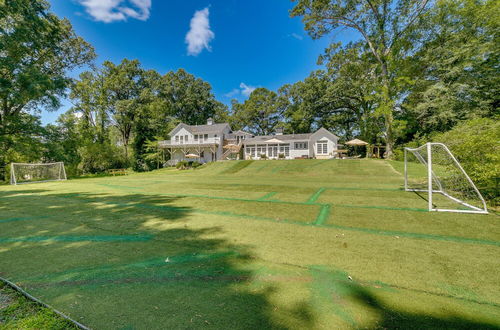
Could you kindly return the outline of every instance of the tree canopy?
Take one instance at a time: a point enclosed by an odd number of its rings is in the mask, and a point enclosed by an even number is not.
[[[91,62],[95,56],[92,46],[76,35],[69,21],[65,19],[60,19],[55,15],[49,12],[49,4],[44,0],[4,0],[0,4],[0,170],[11,159],[8,155],[13,145],[18,145],[16,136],[20,133],[29,134],[26,125],[30,126],[33,122],[29,116],[42,109],[53,110],[59,106],[59,98],[64,95],[71,83],[71,79],[67,75],[67,71]]]
[[[459,145],[477,149],[492,148],[496,134],[489,131],[498,130],[500,83],[500,2],[491,0],[296,0],[290,16],[302,18],[305,29],[312,38],[330,37],[339,29],[351,29],[355,36],[350,43],[331,43],[318,59],[319,67],[302,80],[284,85],[273,91],[263,87],[255,89],[245,101],[232,100],[229,106],[217,100],[209,83],[182,69],[163,74],[143,68],[139,60],[123,59],[119,64],[106,61],[100,66],[91,66],[76,79],[68,78],[68,72],[77,67],[91,63],[95,55],[91,46],[75,34],[69,22],[52,14],[45,0],[6,0],[0,2],[0,168],[10,161],[64,161],[73,173],[101,172],[111,167],[132,167],[136,170],[148,170],[158,166],[157,139],[169,139],[168,132],[179,123],[202,124],[211,116],[217,122],[229,122],[233,130],[242,129],[255,134],[273,134],[279,127],[287,133],[305,133],[324,127],[346,140],[358,137],[372,144],[387,144],[387,157],[399,156],[404,145],[421,143],[434,139],[445,139],[467,163],[468,168],[481,170],[486,175],[476,179],[490,185],[495,171],[487,171],[475,153],[469,153]],[[38,116],[40,110],[54,110],[67,93],[74,106],[54,123],[43,127]],[[472,136],[475,129],[485,130],[483,142]],[[487,153],[488,165],[497,159]]]

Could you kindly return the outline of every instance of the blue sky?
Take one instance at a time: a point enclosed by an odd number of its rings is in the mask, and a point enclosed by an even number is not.
[[[77,33],[93,45],[98,55],[97,65],[108,59],[118,64],[123,58],[139,60],[144,68],[156,70],[162,74],[181,68],[211,83],[217,100],[229,104],[232,97],[243,101],[252,87],[264,87],[275,90],[285,83],[291,83],[304,79],[313,70],[317,69],[316,60],[330,42],[349,38],[349,33],[341,32],[319,40],[313,40],[307,35],[299,18],[289,18],[289,10],[295,5],[288,0],[255,0],[251,1],[229,0],[191,0],[179,1],[157,0],[50,0],[53,12],[70,20]],[[42,120],[44,124],[52,122],[69,107],[67,101],[58,112],[42,112]]]

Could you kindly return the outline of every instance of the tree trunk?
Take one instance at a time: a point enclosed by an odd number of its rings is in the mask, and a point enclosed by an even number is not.
[[[389,78],[387,64],[384,60],[382,63],[382,77],[383,81],[382,102],[383,115],[384,117],[386,132],[386,149],[385,158],[392,159],[393,155],[394,138],[393,133],[393,104],[391,98]]]
[[[125,161],[128,167],[128,141],[124,141],[124,147]]]

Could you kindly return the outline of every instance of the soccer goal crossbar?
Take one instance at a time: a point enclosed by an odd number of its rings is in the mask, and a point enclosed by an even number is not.
[[[417,192],[422,192],[427,193],[428,199],[428,210],[442,212],[477,213],[484,214],[488,214],[486,202],[474,183],[447,146],[441,143],[428,143],[417,148],[404,148],[404,163],[405,191]]]
[[[22,184],[35,183],[66,180],[67,179],[63,161],[53,163],[11,163],[10,174],[10,184],[15,185]]]

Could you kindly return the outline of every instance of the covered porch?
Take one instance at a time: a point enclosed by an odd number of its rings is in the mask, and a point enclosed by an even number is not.
[[[269,159],[290,158],[290,144],[274,138],[267,141],[263,141],[255,144],[245,144],[245,159]]]
[[[165,162],[171,166],[175,166],[178,162],[183,161],[197,161],[201,163],[205,163],[210,162],[218,160],[217,159],[218,144],[214,143],[192,144],[173,144],[163,142],[165,143],[159,143],[159,148],[163,151],[164,155],[164,159],[169,158],[169,160]]]

